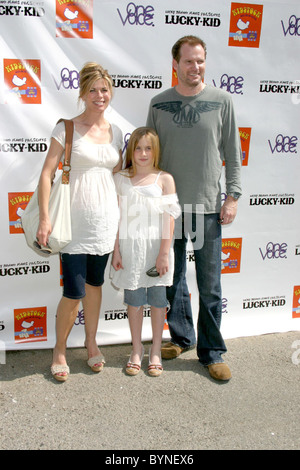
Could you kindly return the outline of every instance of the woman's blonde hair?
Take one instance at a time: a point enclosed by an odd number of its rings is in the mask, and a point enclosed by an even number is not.
[[[150,138],[152,150],[153,158],[153,164],[154,168],[159,169],[160,147],[158,134],[150,127],[139,127],[133,131],[127,145],[126,154],[125,164],[125,168],[129,170],[129,176],[131,177],[135,176],[136,172],[136,167],[133,156],[135,150],[140,140],[144,135]]]
[[[111,97],[113,93],[113,81],[107,70],[105,70],[102,66],[95,62],[89,62],[84,65],[79,74],[80,86],[79,95],[79,99],[83,99],[83,98],[89,91],[92,87],[95,81],[99,79],[105,80],[109,89]]]

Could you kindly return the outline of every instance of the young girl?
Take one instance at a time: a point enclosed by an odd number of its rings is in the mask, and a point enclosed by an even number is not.
[[[128,306],[128,316],[132,340],[133,349],[125,372],[130,375],[135,375],[140,371],[144,350],[141,340],[143,317],[143,307],[146,303],[151,306],[151,319],[153,339],[149,355],[148,374],[155,377],[162,373],[162,368],[160,351],[167,303],[166,286],[172,285],[173,275],[173,256],[172,241],[174,225],[174,220],[182,213],[175,190],[175,184],[172,176],[168,173],[159,170],[158,164],[159,158],[159,140],[155,131],[151,128],[143,127],[135,130],[132,134],[128,144],[126,156],[126,169],[116,174],[115,179],[120,208],[120,221],[119,230],[112,259],[113,272],[112,281],[117,288],[124,288],[124,301]]]

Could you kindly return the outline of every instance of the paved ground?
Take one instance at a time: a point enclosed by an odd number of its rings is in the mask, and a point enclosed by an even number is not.
[[[102,348],[107,362],[105,369],[99,374],[93,374],[85,364],[86,351],[82,349],[68,349],[68,360],[72,375],[64,385],[52,380],[49,368],[52,354],[50,350],[14,351],[6,353],[6,364],[0,366],[1,393],[0,398],[0,449],[82,450],[174,450],[178,452],[202,450],[256,449],[275,450],[300,450],[300,331],[226,340],[228,351],[225,358],[232,370],[233,378],[227,383],[218,383],[210,378],[207,370],[198,364],[195,349],[184,353],[180,358],[163,363],[165,370],[160,378],[151,378],[146,373],[148,354],[144,358],[143,369],[137,377],[130,377],[124,374],[124,365],[130,354],[131,345],[106,346]]]

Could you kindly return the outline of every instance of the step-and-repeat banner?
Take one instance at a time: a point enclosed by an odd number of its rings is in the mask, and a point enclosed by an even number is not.
[[[264,0],[257,2],[233,2],[226,0],[77,0],[33,0],[29,1],[1,0],[0,5],[0,121],[0,192],[1,196],[0,257],[0,342],[7,349],[50,348],[54,345],[56,308],[62,294],[60,261],[58,256],[43,258],[29,249],[22,230],[20,218],[36,186],[49,145],[51,132],[58,119],[74,117],[81,111],[78,101],[78,72],[86,61],[96,61],[108,69],[114,80],[115,92],[106,118],[122,127],[125,146],[132,129],[145,124],[151,97],[175,84],[172,68],[171,47],[179,37],[191,34],[204,38],[208,48],[206,82],[231,94],[237,114],[243,155],[242,179],[243,191],[236,220],[231,226],[224,227],[222,255],[223,315],[222,331],[225,338],[300,329],[300,170],[299,158],[300,118],[300,0]],[[98,334],[99,344],[116,344],[130,341],[128,322],[122,293],[112,287],[107,269]],[[190,246],[187,254],[189,287],[196,321],[198,310],[198,293],[195,280],[193,252]],[[68,345],[82,347],[84,338],[84,312],[80,308]],[[151,338],[150,311],[145,307],[143,336],[146,341]],[[167,322],[163,336],[168,337]]]

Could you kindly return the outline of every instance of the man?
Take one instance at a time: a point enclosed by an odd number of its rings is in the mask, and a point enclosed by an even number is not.
[[[168,314],[168,319],[171,341],[162,347],[162,357],[166,359],[177,357],[185,350],[195,346],[196,342],[190,299],[186,279],[186,257],[187,229],[193,242],[197,283],[200,295],[199,302],[197,353],[201,364],[208,367],[210,375],[217,380],[228,380],[232,377],[230,369],[221,356],[227,351],[220,330],[222,310],[221,271],[221,252],[222,244],[221,225],[228,224],[234,220],[237,212],[237,201],[241,193],[240,175],[242,158],[239,134],[231,98],[229,93],[204,83],[206,56],[206,45],[202,40],[194,36],[185,36],[177,41],[172,49],[173,66],[178,78],[178,84],[154,97],[150,104],[147,121],[147,125],[154,128],[159,135],[161,147],[160,167],[173,175],[182,211],[182,225],[175,238],[174,246],[175,258],[175,268],[173,286],[167,289],[171,308]],[[225,170],[227,198],[222,206],[220,182],[223,159],[225,160]]]

